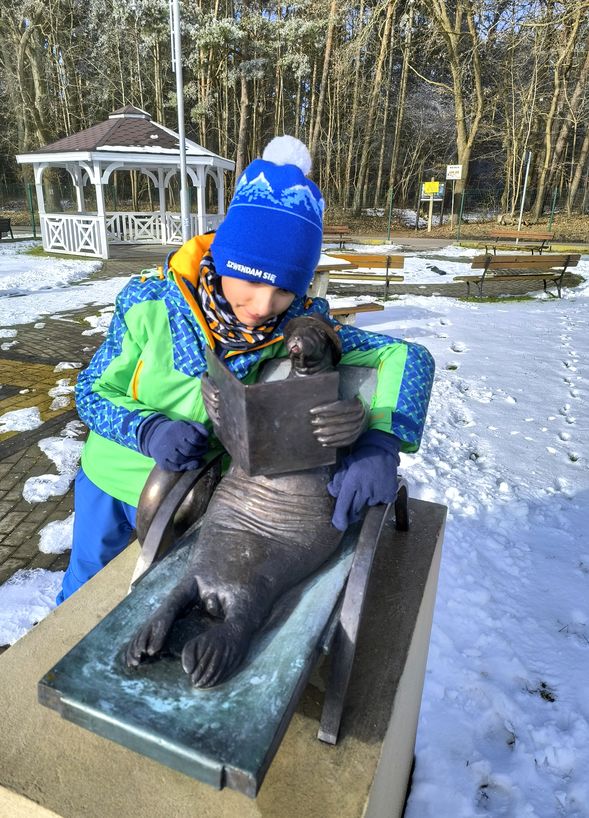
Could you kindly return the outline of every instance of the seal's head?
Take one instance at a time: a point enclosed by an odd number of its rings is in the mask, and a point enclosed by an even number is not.
[[[301,316],[290,320],[284,330],[284,341],[287,348],[292,367],[291,376],[306,376],[333,369],[338,363],[341,358],[342,352],[341,342],[333,327],[329,322],[318,315],[314,316]]]

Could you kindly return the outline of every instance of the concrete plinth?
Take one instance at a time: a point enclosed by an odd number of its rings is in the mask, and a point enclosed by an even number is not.
[[[251,800],[231,790],[218,791],[72,724],[37,703],[37,681],[110,610],[125,596],[139,548],[132,546],[18,643],[0,656],[0,687],[2,691],[3,739],[0,748],[0,816],[38,818],[119,818],[132,815],[154,818],[299,818],[396,818],[401,815],[411,766],[435,596],[446,508],[415,500],[410,501],[411,532],[397,535],[391,527],[376,556],[338,746],[332,747],[316,740],[327,666],[319,667],[306,690],[256,800]]]

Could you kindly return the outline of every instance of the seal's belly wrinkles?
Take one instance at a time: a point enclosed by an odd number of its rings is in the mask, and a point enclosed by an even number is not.
[[[270,560],[275,573],[291,580],[299,574],[299,558],[304,556],[304,571],[301,576],[318,567],[333,553],[342,536],[331,524],[334,500],[327,491],[326,484],[329,477],[327,470],[267,478],[250,478],[238,468],[232,468],[221,482],[211,500],[190,560],[196,570],[202,575],[204,565],[210,565],[219,580],[223,579],[224,565],[228,575],[227,579],[233,578],[234,559],[264,573]],[[232,552],[227,562],[227,549]]]

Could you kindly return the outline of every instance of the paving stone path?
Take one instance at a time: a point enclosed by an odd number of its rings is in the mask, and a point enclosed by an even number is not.
[[[71,487],[65,495],[50,498],[42,502],[29,503],[23,497],[23,486],[28,478],[45,474],[57,474],[56,466],[38,446],[39,440],[60,435],[68,422],[77,418],[72,393],[57,401],[48,393],[66,378],[73,387],[79,369],[55,370],[61,362],[75,362],[86,366],[104,336],[100,333],[84,335],[92,327],[84,318],[100,313],[100,306],[92,305],[79,310],[68,310],[29,324],[17,326],[16,344],[0,352],[0,415],[19,409],[38,407],[43,424],[32,431],[0,433],[0,585],[20,568],[66,569],[70,551],[60,555],[39,552],[40,530],[51,521],[65,519],[73,512],[73,493]],[[161,251],[148,255],[144,247],[123,257],[106,262],[100,271],[93,274],[91,280],[127,277],[154,263],[160,263],[166,252]],[[74,287],[88,282],[78,282]]]

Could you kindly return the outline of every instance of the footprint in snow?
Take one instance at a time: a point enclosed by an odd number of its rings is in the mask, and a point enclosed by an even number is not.
[[[565,420],[567,423],[572,425],[576,423],[576,418],[572,417],[574,416],[567,415],[565,418]]]
[[[567,432],[563,431],[558,434],[559,439],[563,441],[567,441],[571,439],[571,434]]]
[[[439,323],[444,326],[451,326],[452,324],[452,320],[451,322],[448,318],[442,317],[439,319]]]
[[[464,352],[468,349],[465,343],[460,341],[456,341],[450,345],[453,352],[462,353]]]
[[[563,415],[567,415],[570,409],[570,404],[565,404],[564,406],[559,409],[559,414]]]
[[[578,399],[580,394],[578,390],[576,389],[570,389],[569,393],[571,397]]]

